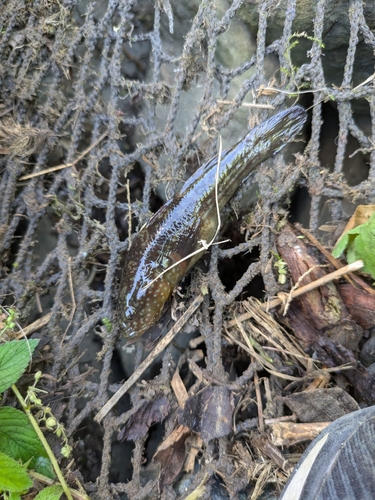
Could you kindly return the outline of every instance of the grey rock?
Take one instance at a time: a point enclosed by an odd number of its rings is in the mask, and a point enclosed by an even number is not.
[[[334,85],[339,86],[343,85],[343,77],[350,37],[350,24],[349,11],[353,8],[353,19],[357,18],[359,14],[358,10],[352,0],[338,0],[326,2],[323,26],[323,34],[321,42],[324,44],[322,62],[324,73],[325,82],[327,86]],[[372,47],[365,42],[364,38],[361,34],[356,47],[352,86],[355,87],[367,79],[373,72],[375,60]],[[300,34],[305,33],[310,37],[314,37],[314,22],[318,2],[314,0],[296,0],[296,14],[292,27],[292,32]],[[280,0],[269,7],[269,16],[267,20],[267,44],[271,43],[282,36],[285,22],[288,0]],[[258,30],[259,14],[258,16],[259,2],[255,0],[250,0],[241,8],[239,16],[251,32],[255,37]],[[307,52],[311,49],[312,41],[301,36],[290,41],[298,40],[298,44],[291,51],[291,58],[294,65],[298,67],[310,62]],[[373,0],[363,1],[364,7],[364,18],[371,31],[375,31],[375,4]],[[369,111],[367,107],[356,104],[356,111],[364,114]]]

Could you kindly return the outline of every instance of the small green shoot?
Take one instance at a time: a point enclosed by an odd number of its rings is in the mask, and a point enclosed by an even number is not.
[[[272,254],[276,260],[274,264],[274,266],[277,270],[278,274],[278,283],[282,285],[286,283],[287,273],[287,264],[281,257],[281,256],[276,253],[272,251],[271,252]]]
[[[5,312],[6,316],[5,321],[1,323],[2,327],[0,331],[0,336],[2,336],[5,332],[10,331],[14,331],[12,330],[16,327],[16,323],[17,311],[14,309],[11,308],[7,309],[3,309]]]
[[[109,334],[112,330],[112,322],[107,318],[103,318],[102,321],[103,325],[104,325],[108,332]]]

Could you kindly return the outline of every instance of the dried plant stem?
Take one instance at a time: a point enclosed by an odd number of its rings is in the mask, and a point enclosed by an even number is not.
[[[163,339],[159,342],[155,348],[149,355],[140,365],[122,386],[101,409],[94,418],[95,421],[100,422],[116,404],[119,400],[135,383],[143,373],[152,363],[156,358],[170,343],[179,332],[180,330],[192,315],[199,307],[203,300],[203,295],[198,295],[193,301],[187,310],[169,331]]]
[[[347,274],[351,272],[357,271],[363,267],[364,265],[363,261],[359,260],[354,262],[320,278],[300,288],[293,291],[290,295],[291,300],[292,300],[306,293],[326,284]],[[228,322],[227,327],[231,327],[236,326],[238,322],[242,322],[252,317],[251,313],[244,313],[235,319]],[[279,298],[271,300],[267,303],[263,304],[262,308],[268,310],[279,306],[285,302]]]
[[[332,256],[330,252],[324,248],[316,238],[307,230],[300,225],[296,225],[297,229],[312,242],[315,247],[322,253],[334,268],[339,269],[343,267],[342,263],[339,260]],[[360,277],[354,274],[352,274],[343,276],[348,280],[349,283],[353,284],[355,283],[362,288],[372,295],[375,295],[375,289],[369,285]]]
[[[102,134],[98,139],[85,150],[83,152],[77,159],[70,163],[64,164],[59,165],[52,167],[20,177],[18,181],[23,181],[60,170],[71,167],[78,163],[82,159],[95,147],[107,136],[108,130]]]
[[[17,340],[25,337],[26,336],[30,335],[36,331],[47,325],[50,320],[52,317],[52,313],[49,313],[35,321],[29,325],[23,328],[19,327],[21,331],[15,338]]]
[[[55,472],[58,478],[66,496],[69,500],[73,500],[70,490],[68,486],[57,462],[56,458],[39,426],[31,411],[29,407],[15,385],[13,383],[12,389],[28,418],[44,448],[53,466]]]

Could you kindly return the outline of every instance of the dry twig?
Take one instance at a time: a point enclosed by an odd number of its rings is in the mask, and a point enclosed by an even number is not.
[[[25,175],[19,178],[19,181],[23,181],[43,175],[64,169],[69,168],[77,164],[81,160],[95,147],[107,136],[108,130],[102,134],[98,139],[85,150],[83,152],[77,159],[70,163],[64,164],[59,165],[42,170],[31,174]]]
[[[354,262],[320,278],[296,290],[290,294],[291,299],[296,298],[308,292],[335,280],[347,274],[359,270],[364,266],[363,261],[359,260]],[[262,305],[263,310],[268,310],[282,305],[285,301],[280,298],[276,298]],[[227,324],[227,328],[235,326],[238,322],[242,322],[252,317],[251,313],[244,313],[235,319],[228,322]]]
[[[94,420],[100,423],[101,421],[125,393],[130,389],[143,373],[152,363],[156,358],[170,343],[179,332],[180,330],[192,315],[196,311],[203,300],[203,296],[199,294],[193,301],[187,310],[169,331],[166,335],[144,361],[140,365],[123,385],[111,398],[95,416]]]

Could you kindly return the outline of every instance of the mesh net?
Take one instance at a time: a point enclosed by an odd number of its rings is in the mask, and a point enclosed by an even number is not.
[[[294,186],[299,189],[293,199],[297,205],[299,193],[309,201],[302,208],[308,228],[315,233],[323,220],[340,220],[349,214],[354,203],[374,201],[375,184],[373,71],[375,39],[372,29],[373,14],[362,0],[341,1],[339,21],[332,22],[333,2],[277,1],[190,2],[187,8],[166,0],[156,2],[136,1],[2,0],[0,10],[0,125],[1,201],[0,207],[1,297],[3,304],[16,306],[22,326],[42,317],[35,335],[48,350],[43,358],[45,401],[62,420],[75,446],[75,463],[71,470],[93,498],[175,498],[194,490],[207,477],[221,478],[227,497],[236,498],[249,481],[244,455],[246,446],[227,437],[212,441],[205,447],[199,468],[180,493],[169,485],[159,494],[158,479],[143,472],[151,460],[158,441],[156,429],[137,438],[135,443],[116,441],[117,432],[143,405],[162,393],[168,398],[171,416],[179,406],[170,386],[176,363],[171,346],[144,377],[149,383],[135,386],[99,425],[92,420],[124,378],[116,348],[119,331],[114,321],[120,261],[128,245],[128,234],[137,231],[159,205],[178,190],[178,183],[215,152],[218,133],[223,135],[225,146],[235,143],[251,127],[269,115],[269,109],[292,105],[297,100],[311,107],[311,126],[292,166],[281,154],[258,180],[260,197],[248,226],[263,227],[248,239],[246,231],[226,247],[212,246],[204,281],[210,291],[190,323],[181,328],[188,335],[199,319],[200,332],[205,336],[205,371],[214,380],[225,380],[229,361],[223,358],[221,333],[226,315],[247,286],[263,289],[271,296],[280,289],[269,262],[277,225]],[[222,278],[222,266],[256,248],[259,254],[245,261],[230,290]],[[185,297],[173,305],[191,301],[192,292],[202,286],[202,272],[194,270]],[[141,362],[150,346],[135,343],[128,373]],[[254,378],[253,364],[230,382],[242,388]],[[159,428],[160,435],[172,431],[173,417]],[[203,498],[213,498],[213,487],[208,480]],[[234,463],[242,464],[243,477],[233,476]],[[235,198],[241,200],[246,185]],[[113,324],[109,332],[105,319]]]

